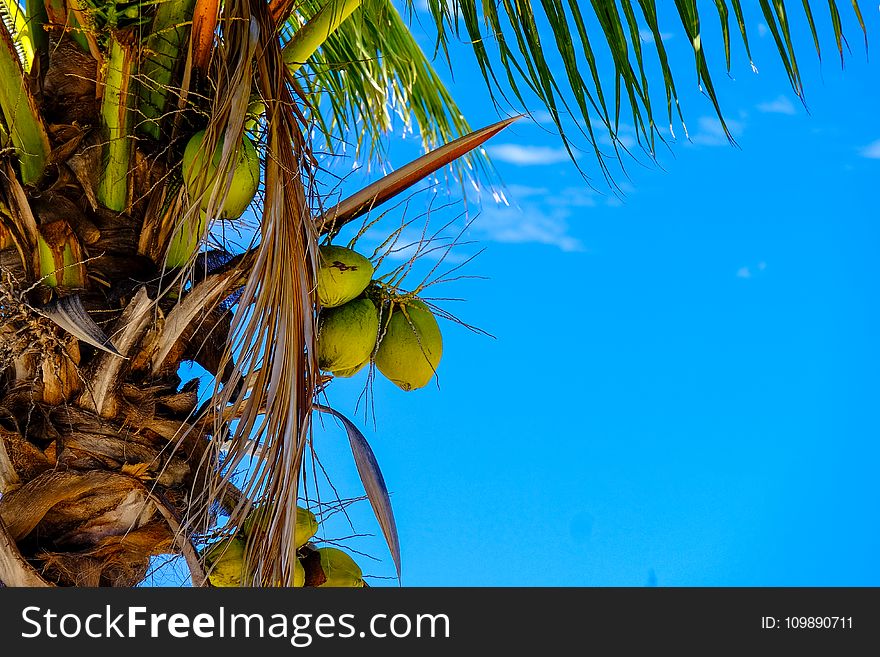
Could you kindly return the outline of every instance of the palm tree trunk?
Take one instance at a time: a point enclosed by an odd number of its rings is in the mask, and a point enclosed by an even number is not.
[[[44,175],[34,166],[27,170],[31,184],[23,186],[11,166],[5,166],[0,179],[0,582],[9,585],[133,586],[144,579],[154,555],[183,552],[198,578],[198,560],[182,524],[211,464],[207,448],[214,422],[197,422],[198,380],[182,382],[177,373],[183,359],[196,360],[215,373],[229,326],[229,311],[218,304],[243,273],[244,260],[229,263],[189,291],[200,302],[185,304],[186,297],[162,299],[158,265],[142,249],[142,231],[151,193],[167,175],[162,160],[133,145],[125,128],[112,136],[127,143],[113,146],[111,168],[101,162],[101,144],[106,135],[83,126],[97,125],[101,107],[96,85],[97,62],[58,30],[51,32],[50,65],[42,80],[38,104],[51,146]],[[71,334],[53,301],[73,295],[111,341],[118,354],[89,344]],[[130,192],[120,197],[109,179],[100,177],[115,166],[121,152],[132,155],[123,165]],[[113,196],[115,211],[105,208],[108,190]],[[201,292],[210,284],[214,295],[208,300]]]

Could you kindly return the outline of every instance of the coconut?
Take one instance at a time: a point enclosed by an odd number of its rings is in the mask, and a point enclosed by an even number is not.
[[[353,250],[345,247],[327,245],[319,247],[319,269],[317,273],[317,292],[321,305],[328,308],[337,307],[352,300],[361,294],[370,282],[374,269],[372,264],[367,258]]]
[[[339,548],[325,547],[318,550],[321,567],[326,580],[317,585],[320,587],[363,587],[362,571],[350,556]]]
[[[357,366],[349,369],[335,370],[332,372],[335,378],[336,377],[348,378],[353,376],[361,370],[370,362],[369,358],[364,361],[364,362]]]
[[[425,303],[417,299],[394,302],[382,339],[375,356],[375,363],[380,372],[404,391],[408,391],[423,387],[428,383],[435,374],[442,354],[442,338],[438,324],[433,314]]]
[[[310,511],[298,506],[296,511],[295,532],[295,547],[299,548],[310,540],[317,533],[318,525],[316,516]],[[242,522],[241,531],[245,536],[250,536],[253,532],[266,532],[271,515],[271,506],[265,505],[253,509]]]
[[[332,372],[349,370],[361,366],[370,358],[376,343],[379,327],[378,313],[372,301],[362,297],[335,308],[325,308],[321,311],[317,341],[318,362],[321,369]]]
[[[218,587],[240,587],[245,576],[245,565],[244,561],[245,549],[245,542],[236,536],[218,541],[210,546],[204,554],[209,580],[212,585]]]
[[[243,214],[253,199],[258,189],[260,177],[260,161],[253,141],[247,137],[243,137],[237,160],[235,164],[231,183],[227,197],[217,218],[226,219],[234,219]],[[192,136],[185,147],[182,166],[183,177],[191,195],[195,197],[201,196],[201,208],[206,211],[210,193],[210,187],[203,189],[199,188],[199,184],[203,179],[205,185],[211,185],[221,160],[223,145],[222,140],[217,146],[210,165],[206,167],[205,162],[206,155],[202,146],[206,131],[200,131]]]

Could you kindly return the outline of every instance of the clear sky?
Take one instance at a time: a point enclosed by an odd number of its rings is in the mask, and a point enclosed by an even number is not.
[[[726,76],[716,15],[708,12],[702,37],[722,105],[739,147],[730,146],[696,82],[690,48],[676,15],[659,15],[688,126],[688,140],[679,124],[655,163],[639,152],[630,126],[621,134],[637,155],[615,176],[626,194],[610,194],[588,149],[578,161],[595,186],[587,186],[541,113],[516,124],[486,144],[512,204],[500,207],[487,198],[468,209],[475,220],[450,258],[449,267],[483,249],[459,274],[484,277],[436,284],[424,296],[464,298],[436,303],[494,339],[442,320],[444,351],[437,384],[406,394],[379,375],[372,384],[372,415],[364,418],[365,373],[330,384],[328,403],[358,422],[373,447],[391,493],[401,542],[404,586],[679,586],[880,585],[880,439],[880,311],[880,235],[876,203],[880,166],[880,75],[847,13],[851,50],[843,71],[820,3],[816,6],[824,57],[819,64],[798,8],[793,25],[805,84],[807,108],[792,93],[761,15],[748,14],[756,74],[738,41],[733,43],[733,72]],[[366,501],[349,506],[350,527],[339,514],[325,524],[323,536],[366,555],[357,557],[372,585],[396,585],[393,566]],[[516,111],[493,107],[468,47],[454,47],[455,77],[437,63],[472,127],[484,126]],[[314,447],[340,498],[363,495],[343,430],[328,422],[316,425]],[[369,252],[401,220],[423,212],[432,195],[422,191],[368,232],[355,248]],[[398,166],[416,154],[416,139],[391,143],[391,162]],[[873,6],[865,16],[875,50],[880,36],[880,17]],[[431,214],[436,229],[464,210],[461,204]],[[341,193],[355,192],[355,175]],[[333,492],[322,483],[325,502]]]
[[[654,165],[643,155],[625,161],[622,200],[609,193],[588,150],[578,160],[596,188],[587,187],[548,124],[524,119],[486,145],[508,190],[511,208],[484,201],[466,238],[477,243],[453,250],[453,261],[486,249],[459,273],[487,277],[437,284],[425,296],[464,298],[438,304],[496,337],[488,338],[442,321],[445,348],[437,385],[405,394],[379,375],[373,385],[375,423],[354,406],[367,381],[364,374],[331,384],[329,402],[358,421],[372,444],[391,492],[402,546],[403,585],[699,586],[880,585],[878,506],[880,499],[880,365],[878,295],[880,264],[876,185],[880,177],[879,72],[849,20],[851,52],[842,71],[830,32],[824,32],[822,63],[817,62],[803,21],[793,21],[806,90],[806,109],[791,91],[761,15],[748,15],[756,74],[739,43],[733,43],[733,74],[726,76],[716,16],[706,15],[703,38],[722,105],[740,148],[729,145],[696,82],[687,40],[675,16],[660,14],[690,136],[680,129]],[[493,107],[466,47],[454,48],[455,78],[438,65],[472,126],[488,125],[511,112]],[[315,446],[341,497],[362,495],[343,431],[330,425],[316,431]],[[392,584],[393,568],[366,501],[349,508],[355,532],[376,535],[343,542],[378,559],[359,558],[373,585]],[[403,214],[402,207],[358,243],[372,247]],[[413,195],[407,211],[411,218],[423,210],[431,195]],[[327,522],[327,537],[344,537],[353,531],[342,523]],[[391,162],[400,166],[413,151],[394,143]],[[880,35],[880,19],[874,7],[866,16],[870,34]],[[430,218],[436,228],[462,210],[459,206]]]

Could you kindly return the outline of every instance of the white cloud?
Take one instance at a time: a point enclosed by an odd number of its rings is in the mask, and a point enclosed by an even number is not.
[[[865,158],[874,159],[880,159],[880,139],[879,139],[865,146],[860,149],[860,155]]]
[[[574,208],[593,207],[597,204],[596,199],[598,193],[587,187],[567,187],[544,199],[547,204],[555,207],[568,208]]]
[[[648,29],[642,28],[639,32],[640,39],[644,42],[648,43],[652,43],[655,41],[654,37],[653,32]],[[661,41],[665,42],[673,38],[675,34],[664,32],[660,32]]]
[[[553,124],[553,118],[550,112],[546,110],[535,110],[528,113],[533,121],[537,122],[536,123],[544,125]]]
[[[695,144],[706,146],[721,146],[730,144],[725,133],[723,127],[719,119],[715,117],[703,116],[698,119],[698,128],[695,134],[691,137],[691,141]],[[745,127],[744,123],[729,118],[726,122],[728,129],[733,137],[737,137],[743,134]]]
[[[736,277],[740,278],[747,279],[753,278],[756,274],[750,266],[742,266],[736,273]],[[766,270],[767,266],[766,261],[760,261],[754,268],[758,272],[762,272]]]
[[[546,187],[540,187],[516,184],[510,184],[505,187],[507,192],[506,196],[511,202],[515,202],[521,199],[537,196],[545,196],[549,193],[549,189]]]
[[[789,99],[785,95],[782,95],[771,101],[758,104],[756,107],[760,112],[769,113],[775,113],[789,115],[794,115],[798,112],[795,107]]]
[[[533,146],[513,144],[497,144],[487,147],[490,156],[496,160],[524,166],[556,164],[567,161],[571,158],[564,149],[539,146]]]
[[[497,206],[484,209],[474,222],[473,229],[489,240],[505,243],[537,243],[555,246],[565,252],[585,251],[584,247],[580,240],[568,233],[568,225],[566,219],[568,212],[561,209],[547,213],[535,205],[527,204],[524,208]]]

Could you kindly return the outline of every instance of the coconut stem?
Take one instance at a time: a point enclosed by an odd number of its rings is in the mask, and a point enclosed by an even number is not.
[[[298,30],[284,47],[282,51],[283,59],[291,73],[295,73],[317,50],[338,27],[344,21],[361,5],[362,0],[329,0],[321,9]]]
[[[126,209],[128,194],[128,177],[131,146],[128,127],[129,119],[128,102],[133,60],[131,47],[123,44],[115,34],[110,37],[109,55],[106,66],[105,83],[101,112],[106,133],[105,158],[97,192],[99,202],[110,210],[121,212]]]
[[[33,41],[25,13],[15,0],[0,0],[0,14],[19,51],[24,70],[29,71],[32,63],[34,54]]]
[[[18,156],[22,182],[26,184],[35,184],[43,174],[50,149],[48,137],[37,110],[37,105],[27,86],[24,72],[12,37],[1,20],[0,22],[0,105],[8,133]]]
[[[170,84],[189,30],[189,22],[192,18],[195,0],[166,0],[157,7],[151,33],[146,42],[146,56],[141,69],[142,76],[146,81],[140,86],[139,99],[139,107],[146,120],[140,127],[143,132],[155,139],[160,139],[160,122],[165,114]]]

